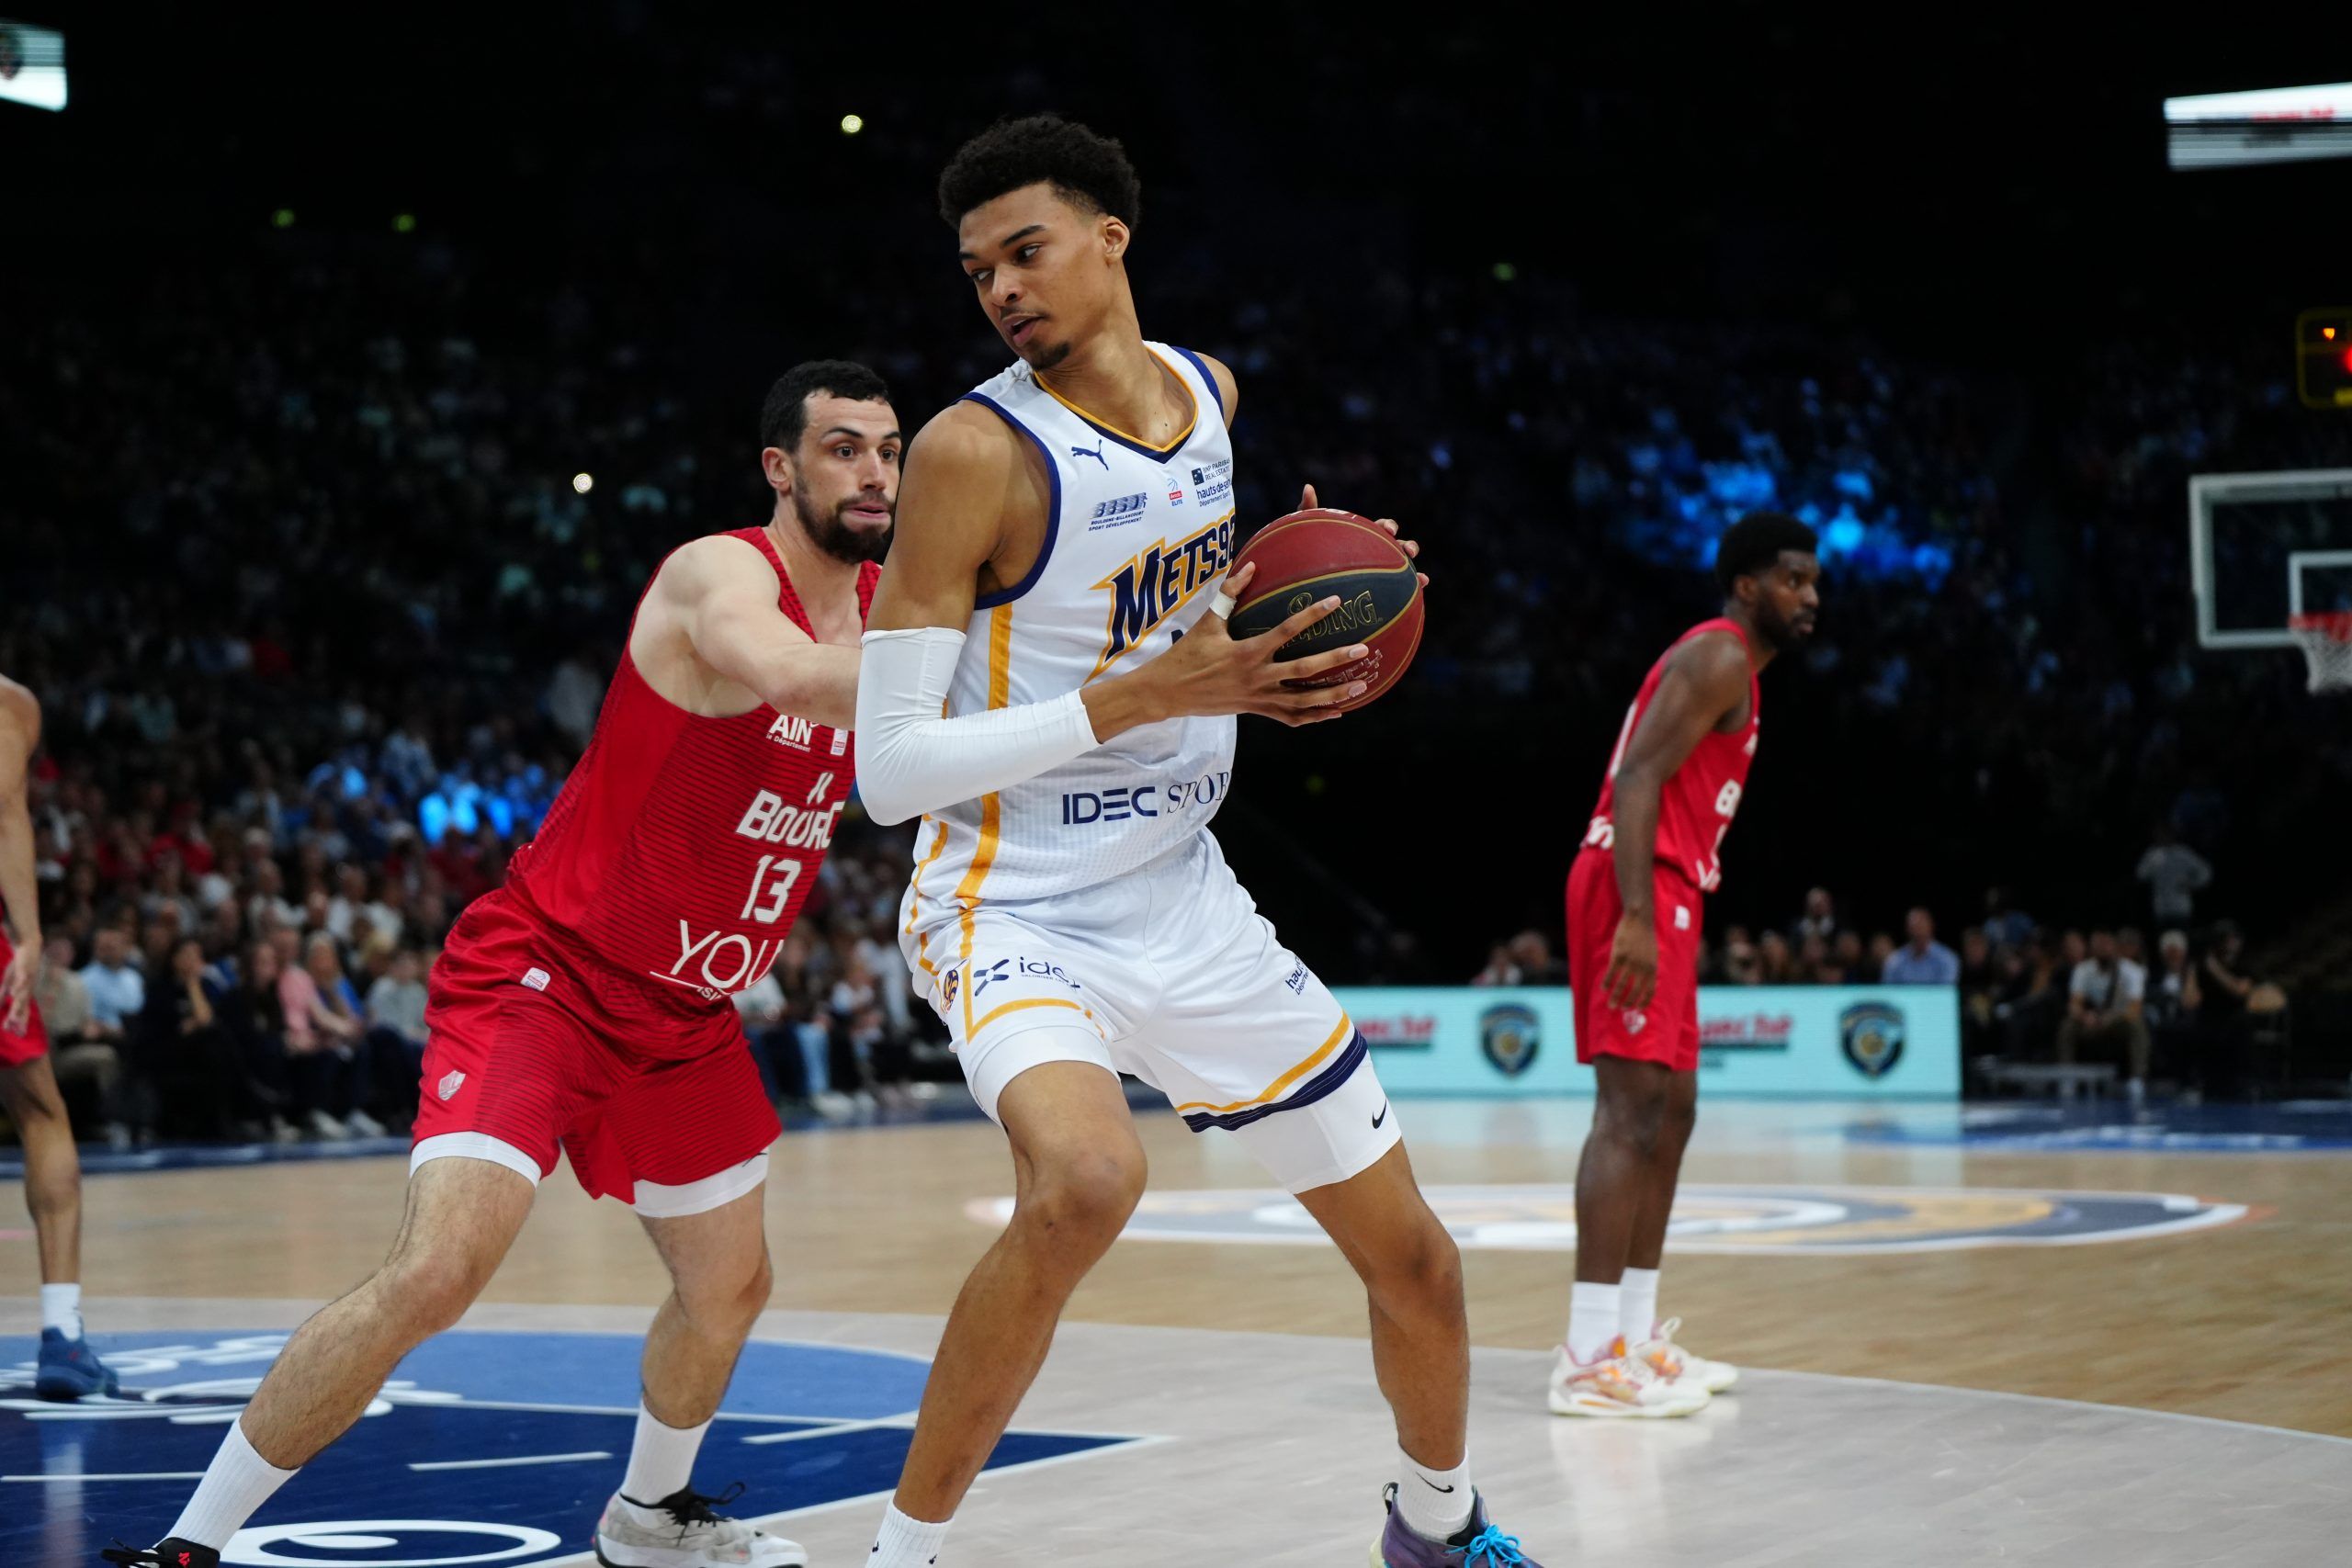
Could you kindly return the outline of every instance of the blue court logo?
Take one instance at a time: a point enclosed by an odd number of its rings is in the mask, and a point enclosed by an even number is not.
[[[1498,1070],[1510,1078],[1522,1075],[1533,1063],[1540,1046],[1540,1025],[1535,1010],[1523,1004],[1509,1003],[1490,1007],[1481,1013],[1477,1024],[1483,1053]]]
[[[1905,1043],[1905,1020],[1901,1010],[1889,1003],[1871,1001],[1850,1005],[1839,1015],[1839,1033],[1844,1055],[1856,1069],[1871,1079],[1882,1077],[1900,1061]]]
[[[463,1332],[437,1337],[405,1359],[356,1425],[277,1495],[232,1542],[222,1560],[239,1568],[450,1568],[465,1563],[526,1568],[577,1557],[625,1466],[634,1427],[641,1341],[628,1335]],[[0,1348],[0,1471],[11,1507],[0,1512],[0,1563],[91,1562],[111,1536],[143,1544],[162,1537],[288,1336],[282,1333],[152,1334],[96,1337],[126,1386],[122,1399],[60,1406],[30,1398],[32,1344],[20,1338]],[[741,1517],[764,1517],[887,1494],[896,1483],[929,1366],[918,1358],[845,1347],[755,1341],[748,1346],[695,1471],[707,1491],[742,1481]],[[1127,1438],[1018,1430],[1005,1435],[989,1461],[999,1471],[1122,1445]]]

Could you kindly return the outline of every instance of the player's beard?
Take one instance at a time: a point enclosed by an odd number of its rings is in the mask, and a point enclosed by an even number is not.
[[[870,533],[862,531],[846,523],[843,513],[864,497],[857,496],[842,502],[825,513],[816,509],[803,491],[797,489],[792,491],[794,509],[804,533],[821,552],[842,561],[853,564],[882,561],[888,551],[891,529]]]

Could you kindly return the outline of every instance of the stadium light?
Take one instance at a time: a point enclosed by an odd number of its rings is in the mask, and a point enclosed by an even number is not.
[[[392,226],[395,231],[401,233],[413,232],[417,226],[417,220],[413,214],[403,212],[395,216],[392,221]]]
[[[844,115],[840,121],[840,129],[844,134],[853,135],[858,134],[864,128],[864,121],[861,116],[853,113]]]
[[[576,493],[585,495],[593,490],[594,482],[592,475],[583,471],[574,475],[572,480],[572,487]]]
[[[294,225],[297,217],[292,209],[280,208],[275,211],[272,218],[273,226],[279,229],[288,229]]]

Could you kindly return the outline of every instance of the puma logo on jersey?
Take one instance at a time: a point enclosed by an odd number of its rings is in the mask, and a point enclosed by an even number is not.
[[[1140,551],[1094,587],[1110,593],[1104,644],[1093,673],[1098,673],[1140,642],[1155,628],[1224,574],[1231,560],[1234,539],[1233,513],[1229,513],[1171,546],[1164,537]]]
[[[1072,445],[1069,449],[1074,458],[1079,457],[1091,457],[1102,466],[1103,469],[1107,472],[1108,466],[1106,457],[1102,450],[1102,443],[1098,441],[1094,448],[1091,449]]]

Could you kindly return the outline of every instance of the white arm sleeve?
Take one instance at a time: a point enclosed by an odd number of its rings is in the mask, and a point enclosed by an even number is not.
[[[1049,701],[950,717],[941,714],[966,635],[946,627],[868,631],[863,637],[856,701],[856,765],[858,791],[869,818],[887,826],[1015,784],[1075,759],[1098,745],[1080,692],[1074,691]]]

